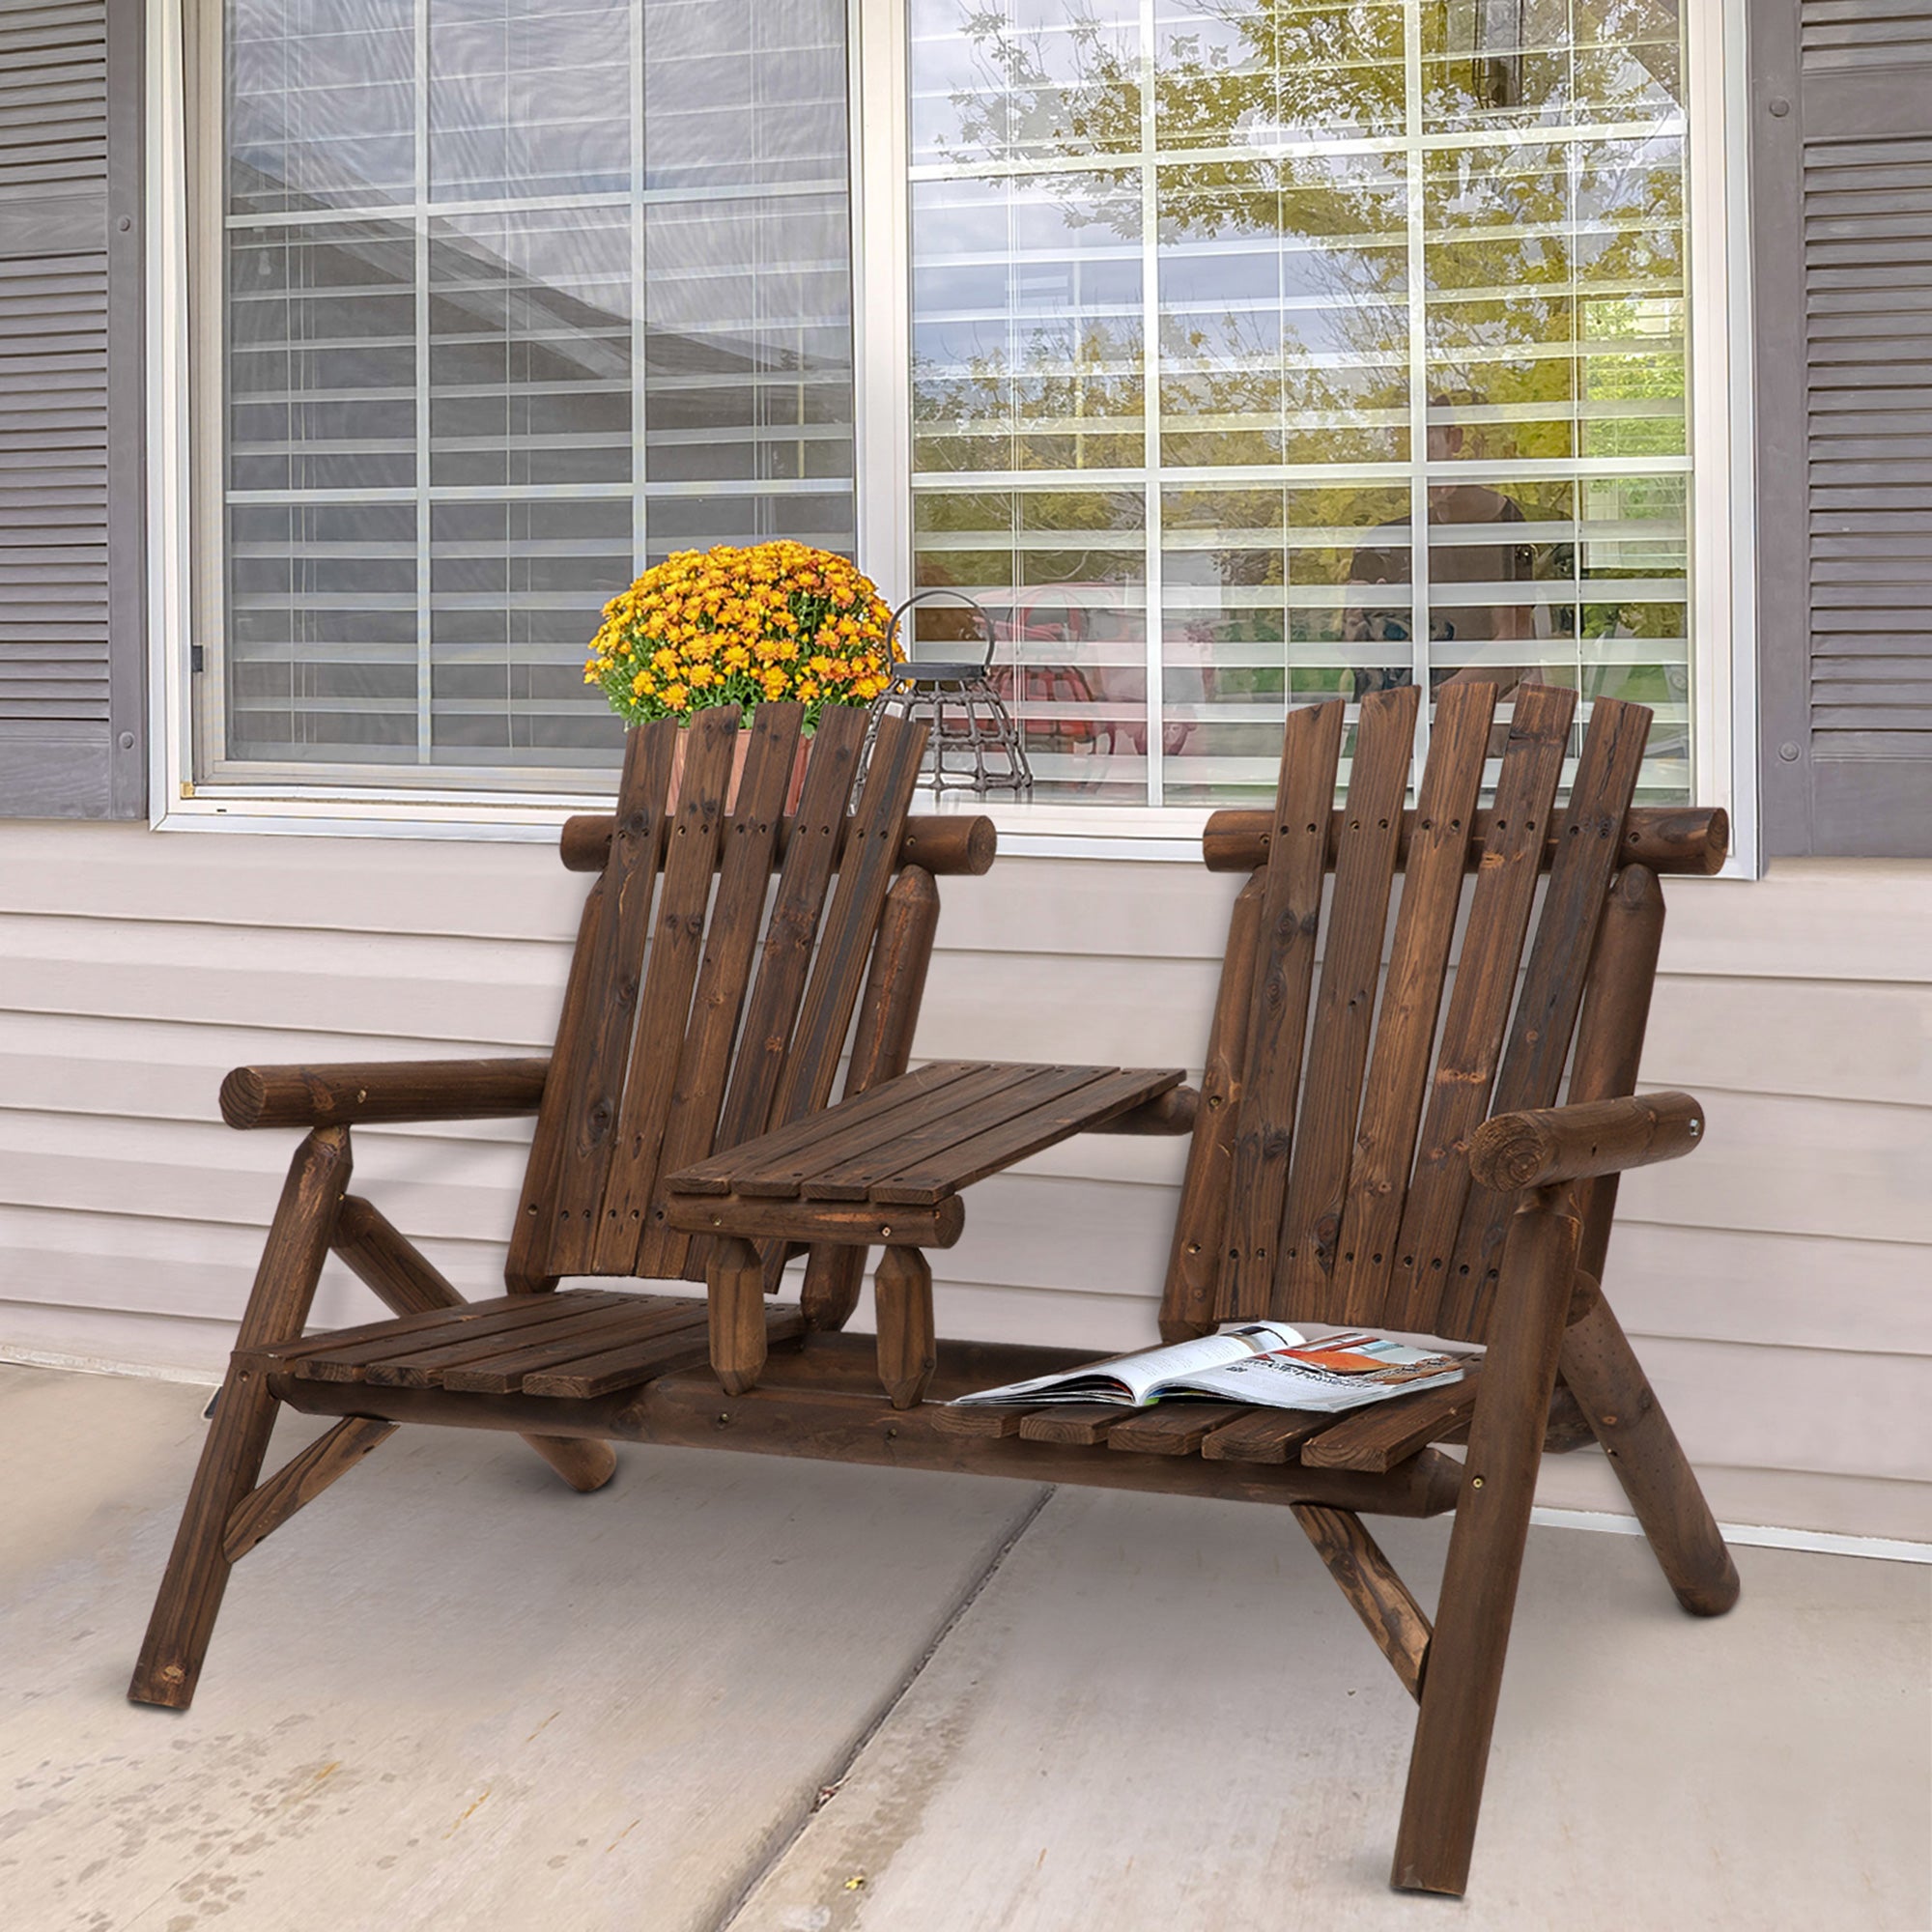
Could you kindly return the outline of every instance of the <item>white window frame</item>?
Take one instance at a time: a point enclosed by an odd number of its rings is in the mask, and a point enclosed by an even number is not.
[[[569,812],[596,808],[596,794],[398,789],[322,783],[193,783],[193,702],[187,645],[192,634],[192,339],[190,331],[188,121],[184,64],[185,0],[150,0],[148,46],[149,439],[152,783],[151,823],[157,829],[532,841],[552,838]],[[1690,448],[1692,452],[1691,689],[1697,801],[1729,810],[1733,837],[1725,876],[1758,876],[1754,476],[1747,183],[1747,0],[1688,0]],[[858,518],[861,562],[895,603],[911,582],[909,123],[905,0],[849,0]],[[1204,810],[1040,803],[989,805],[1008,855],[1196,861]]]

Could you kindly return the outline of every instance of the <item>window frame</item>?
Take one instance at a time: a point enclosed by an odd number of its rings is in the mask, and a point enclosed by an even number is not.
[[[212,548],[194,525],[196,386],[206,369],[207,298],[194,285],[192,173],[219,104],[197,99],[190,59],[201,49],[209,0],[151,0],[148,56],[149,508],[153,740],[151,822],[158,829],[536,841],[553,838],[563,817],[597,804],[600,793],[309,781],[195,783],[196,691],[189,667],[197,581]],[[1747,0],[1685,0],[1689,85],[1689,283],[1692,535],[1690,559],[1691,679],[1697,802],[1729,810],[1734,835],[1724,876],[1758,876],[1755,489],[1747,137]],[[912,550],[908,42],[905,0],[848,0],[857,512],[861,560],[892,603],[908,593]],[[1195,861],[1205,809],[1040,803],[988,803],[1010,856]]]

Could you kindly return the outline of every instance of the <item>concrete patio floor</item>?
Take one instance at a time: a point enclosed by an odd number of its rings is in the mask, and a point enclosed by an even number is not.
[[[1284,1513],[697,1452],[629,1449],[610,1489],[577,1498],[512,1437],[404,1431],[238,1571],[195,1709],[183,1716],[128,1707],[123,1690],[202,1433],[197,1387],[0,1366],[0,1463],[13,1472],[0,1524],[0,1921],[11,1932],[1056,1932],[1099,1921],[1128,1932],[1270,1932],[1283,1927],[1879,1928],[1932,1928],[1932,1569],[1746,1548],[1741,1608],[1709,1625],[1681,1616],[1637,1540],[1542,1527],[1533,1532],[1469,1898],[1459,1905],[1384,1889],[1413,1710]],[[1447,1526],[1391,1524],[1383,1541],[1428,1602]],[[286,1422],[278,1449],[317,1431]]]

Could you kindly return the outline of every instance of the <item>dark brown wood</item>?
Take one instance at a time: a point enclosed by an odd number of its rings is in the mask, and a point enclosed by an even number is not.
[[[1655,874],[1640,866],[1626,866],[1614,883],[1600,924],[1571,1072],[1568,1097],[1575,1103],[1628,1095],[1635,1091],[1664,923],[1664,901]],[[1583,1230],[1579,1250],[1579,1267],[1602,1281],[1618,1190],[1618,1177],[1613,1173],[1578,1186],[1573,1196]]]
[[[896,856],[901,867],[918,866],[934,876],[982,876],[990,869],[997,854],[997,831],[989,817],[957,813],[907,816]],[[611,814],[581,814],[567,819],[562,830],[560,855],[567,870],[599,873],[605,868],[615,821]],[[782,859],[800,818],[786,817],[780,827],[778,852]],[[845,834],[838,833],[840,850]]]
[[[1685,1609],[1701,1617],[1721,1614],[1737,1602],[1741,1585],[1733,1560],[1673,1431],[1608,1304],[1600,1298],[1591,1314],[1565,1328],[1560,1355],[1563,1378],[1605,1452],[1671,1587]]]
[[[713,1148],[734,1042],[747,999],[782,810],[795,768],[803,708],[789,705],[761,705],[754,714],[732,818],[724,838],[718,884],[693,1002],[691,1022],[680,1054],[648,1215],[631,1248],[628,1270],[646,1277],[668,1278],[684,1274],[690,1262],[690,1236],[669,1227],[666,1204],[668,1175],[709,1155]],[[606,1230],[614,1239],[600,1241],[600,1260],[621,1257],[623,1243],[614,1238],[614,1224],[607,1214]]]
[[[409,1318],[340,1331],[293,1349],[276,1351],[280,1365],[303,1379],[359,1382],[380,1368],[383,1380],[405,1385],[430,1385],[432,1378],[403,1373],[404,1363],[445,1355],[450,1349],[478,1335],[487,1337],[536,1330],[573,1318],[579,1306],[616,1306],[620,1299],[615,1293],[573,1291],[564,1294],[540,1296],[511,1295],[490,1303],[469,1303],[428,1317]]]
[[[754,1386],[767,1355],[763,1270],[756,1249],[746,1239],[734,1236],[714,1241],[708,1264],[707,1291],[710,1360],[719,1381],[728,1394],[741,1394]]]
[[[1383,1471],[1442,1436],[1470,1415],[1477,1401],[1480,1368],[1471,1362],[1459,1382],[1426,1389],[1349,1412],[1301,1445],[1300,1460],[1307,1465]]]
[[[1729,849],[1728,815],[1721,808],[1634,808],[1625,827],[1623,860],[1666,874],[1712,876],[1721,869]],[[1211,813],[1203,833],[1205,867],[1212,872],[1248,872],[1265,865],[1273,819],[1269,812],[1252,809],[1227,809]],[[1487,810],[1477,813],[1467,864],[1478,867],[1487,849],[1495,813]],[[1406,813],[1399,851],[1407,856],[1420,811]],[[1553,860],[1558,836],[1552,831],[1545,845],[1541,863],[1546,867]],[[1439,699],[1457,687],[1445,686]]]
[[[1460,1894],[1464,1891],[1541,1453],[1563,1338],[1579,1227],[1559,1197],[1528,1195],[1513,1220],[1497,1301],[1432,1639],[1391,1881],[1396,1888]]]
[[[223,1548],[230,1516],[258,1482],[277,1406],[265,1374],[235,1362],[226,1377],[128,1693],[131,1700],[184,1710],[190,1704],[232,1565]],[[238,1358],[301,1333],[327,1250],[331,1225],[351,1176],[353,1160],[347,1126],[313,1129],[296,1150],[238,1334]]]
[[[1276,1463],[1297,1461],[1297,1445],[1333,1423],[1332,1413],[1258,1407],[1211,1432],[1201,1444],[1202,1454],[1208,1460]]]
[[[522,1383],[523,1393],[564,1400],[595,1398],[636,1387],[661,1375],[709,1361],[709,1342],[705,1301],[692,1300],[700,1319],[694,1324],[681,1324],[668,1333],[578,1358],[559,1368],[525,1373]],[[803,1332],[804,1322],[797,1308],[767,1304],[763,1314],[767,1347],[790,1340]]]
[[[1325,871],[1329,818],[1343,732],[1345,706],[1337,701],[1291,709],[1286,726],[1262,921],[1261,949],[1247,1024],[1248,1065],[1234,1151],[1232,1197],[1218,1311],[1224,1319],[1257,1319],[1267,1314],[1272,1294]]]
[[[1497,687],[1487,683],[1447,684],[1438,695],[1387,971],[1344,1208],[1338,1279],[1346,1284],[1335,1320],[1356,1325],[1379,1321],[1397,1261],[1397,1245],[1430,1071],[1430,1065],[1463,881],[1463,867],[1491,734]]]
[[[1411,1695],[1420,1699],[1432,1634],[1429,1620],[1358,1516],[1351,1512],[1315,1504],[1295,1504],[1294,1516],[1349,1602]]]
[[[1470,899],[1467,924],[1438,1047],[1415,1164],[1396,1243],[1394,1270],[1378,1323],[1406,1332],[1455,1332],[1441,1327],[1441,1312],[1469,1185],[1466,1159],[1467,1139],[1487,1116],[1537,885],[1537,863],[1545,845],[1576,702],[1575,693],[1560,686],[1531,686],[1519,691],[1497,785],[1490,837]]]
[[[463,1296],[425,1257],[366,1200],[348,1194],[338,1208],[331,1238],[332,1249],[396,1315],[418,1315],[465,1305]],[[579,1493],[594,1492],[615,1474],[616,1457],[608,1443],[551,1436],[528,1436],[525,1440]]]
[[[223,1556],[232,1566],[394,1433],[397,1423],[352,1417],[337,1424],[238,1503],[228,1517],[223,1542]]]
[[[706,1305],[696,1296],[676,1298],[680,1305],[666,1307],[645,1306],[594,1313],[579,1319],[560,1331],[546,1330],[531,1339],[516,1338],[519,1345],[496,1349],[444,1368],[440,1378],[445,1388],[497,1393],[524,1387],[528,1376],[577,1371],[584,1362],[680,1335],[699,1336],[706,1330]]]
[[[864,996],[843,1092],[848,1101],[906,1072],[937,929],[940,897],[933,877],[920,867],[906,867],[889,892]],[[862,1246],[822,1244],[810,1249],[800,1301],[810,1326],[829,1330],[842,1329],[858,1303],[867,1250]]]
[[[239,1129],[346,1124],[357,1122],[423,1122],[512,1116],[538,1110],[550,1065],[548,1057],[396,1063],[247,1066],[233,1069],[222,1082],[218,1103],[226,1124]]]
[[[1022,1408],[996,1406],[934,1406],[933,1424],[944,1433],[974,1436],[998,1437],[1017,1435],[1026,1412]]]
[[[881,1384],[895,1410],[918,1406],[937,1366],[931,1271],[924,1256],[916,1249],[894,1247],[883,1252],[874,1282],[877,1332],[876,1345]]]
[[[1104,1135],[1144,1137],[1151,1136],[1172,1137],[1193,1132],[1202,1099],[1198,1091],[1185,1085],[1173,1087],[1151,1099],[1088,1126],[1082,1130]]]
[[[1510,1190],[1594,1178],[1681,1157],[1698,1146],[1704,1130],[1704,1111],[1693,1095],[1675,1091],[1495,1116],[1479,1129],[1470,1146],[1471,1175],[1489,1189]]]
[[[1246,1071],[1248,1028],[1266,881],[1258,873],[1242,887],[1233,905],[1195,1122],[1175,1225],[1160,1311],[1160,1333],[1170,1343],[1212,1330],[1233,1185],[1234,1153]]]
[[[710,1197],[681,1198],[673,1193],[668,1210],[672,1224],[695,1234],[732,1235],[759,1241],[810,1243],[816,1241],[945,1249],[955,1244],[964,1226],[964,1204],[956,1195],[933,1207],[895,1207],[869,1203],[771,1201]]]
[[[1113,1429],[1132,1419],[1137,1411],[1122,1405],[1077,1404],[1052,1404],[1017,1416],[1017,1433],[1026,1441],[1070,1446],[1092,1446],[1102,1442]]]
[[[1132,1412],[1128,1420],[1108,1434],[1107,1444],[1110,1449],[1130,1453],[1175,1456],[1192,1455],[1213,1431],[1245,1415],[1246,1405],[1176,1401],[1158,1403],[1151,1408]]]
[[[587,1273],[594,1265],[601,1207],[611,1165],[631,1038],[638,1020],[640,981],[671,811],[668,798],[681,732],[674,722],[666,718],[629,731],[619,795],[618,829],[601,883],[604,908],[584,990],[584,1014],[574,1029],[569,1059],[558,1058],[558,1105],[565,1119],[558,1162],[548,1191],[547,1272],[557,1276]]]
[[[572,1131],[572,1104],[590,1075],[583,1063],[605,912],[605,882],[600,879],[586,893],[551,1061],[552,1076],[546,1087],[552,1103],[539,1111],[508,1247],[504,1280],[513,1293],[532,1293],[554,1287],[557,1276],[546,1264],[554,1228],[553,1194]]]
[[[1619,857],[1621,835],[1641,769],[1653,715],[1645,707],[1601,698],[1594,709],[1563,817],[1562,838],[1512,1019],[1509,1042],[1493,1088],[1491,1112],[1508,1114],[1551,1107],[1556,1100],[1580,1009],[1589,961]],[[1484,1335],[1514,1198],[1473,1183],[1437,1316],[1436,1332],[1478,1340]]]
[[[1025,1440],[959,1435],[936,1425],[940,1402],[963,1390],[1043,1371],[1040,1358],[1071,1352],[943,1343],[929,1400],[915,1409],[895,1411],[880,1389],[871,1337],[816,1333],[797,1347],[772,1349],[758,1387],[744,1395],[725,1395],[709,1366],[667,1373],[638,1390],[580,1404],[521,1395],[488,1395],[276,1380],[305,1411],[319,1414],[366,1413],[404,1422],[522,1432],[539,1431],[1014,1478],[1020,1480],[1282,1504],[1301,1501],[1406,1517],[1430,1516],[1454,1505],[1458,1463],[1427,1451],[1386,1475],[1205,1461],[1202,1457],[1129,1456]],[[958,1372],[961,1361],[977,1362],[969,1384]]]
[[[664,1144],[700,963],[738,729],[736,708],[725,706],[701,710],[684,732],[687,744],[681,794],[668,817],[661,883],[652,915],[648,964],[636,1005],[638,1017],[601,1202],[582,1269],[560,1268],[560,1272],[632,1273],[648,1233]]]
[[[1271,1311],[1281,1318],[1339,1320],[1349,1281],[1346,1269],[1337,1282],[1341,1226],[1362,1098],[1362,1081],[1377,1005],[1400,828],[1412,758],[1419,694],[1413,685],[1364,697],[1353,749],[1347,804],[1335,847],[1332,890],[1307,1058],[1305,1092],[1295,1134],[1283,1223],[1278,1236]]]

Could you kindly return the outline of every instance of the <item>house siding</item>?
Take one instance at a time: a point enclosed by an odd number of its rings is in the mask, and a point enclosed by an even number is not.
[[[240,1062],[543,1050],[549,1040],[583,886],[536,844],[150,834],[134,827],[14,824],[0,832],[0,1350],[216,1372],[230,1343],[294,1137],[228,1132],[214,1106],[221,1073]],[[1708,1106],[1710,1138],[1694,1158],[1629,1177],[1605,1283],[1723,1520],[1932,1540],[1932,863],[1783,863],[1763,882],[1669,881],[1670,920],[1642,1080],[1694,1090]],[[1183,865],[1006,858],[986,879],[951,881],[918,1048],[922,1054],[1199,1064],[1233,881]],[[1182,1153],[1180,1143],[1088,1138],[975,1189],[965,1237],[935,1263],[942,1328],[956,1334],[1120,1348],[1150,1340]],[[526,1122],[357,1130],[357,1181],[468,1292],[497,1293]],[[1601,1458],[1584,1454],[1548,1465],[1546,1502],[1617,1510],[1622,1501]],[[332,1263],[316,1308],[321,1324],[367,1318],[367,1294]]]

